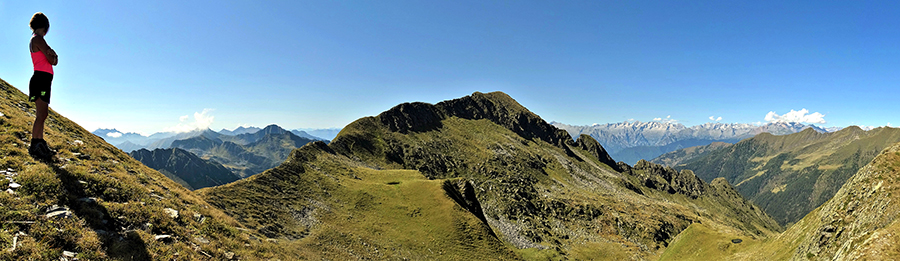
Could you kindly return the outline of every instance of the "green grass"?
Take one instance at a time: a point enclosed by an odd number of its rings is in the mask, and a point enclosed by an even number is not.
[[[75,251],[81,260],[183,260],[224,259],[225,252],[233,252],[243,259],[283,258],[285,252],[269,242],[249,239],[254,235],[238,230],[241,225],[193,194],[156,171],[148,168],[71,121],[51,110],[45,126],[45,138],[61,159],[60,163],[48,164],[34,160],[27,153],[34,107],[19,90],[0,80],[0,111],[4,115],[0,120],[0,169],[14,169],[18,174],[14,179],[23,186],[13,195],[0,192],[0,246],[9,249],[16,234],[21,231],[15,251],[0,251],[0,260],[57,260],[64,251]],[[74,216],[63,219],[45,217],[46,209],[53,205],[68,206]],[[179,217],[173,219],[164,213],[163,208],[171,208],[180,212]],[[172,235],[173,241],[155,240],[155,235]],[[206,238],[210,243],[196,243],[196,237]],[[201,221],[194,218],[194,213],[206,218]],[[81,159],[75,153],[88,156]]]
[[[673,242],[660,257],[660,260],[728,260],[737,253],[760,245],[759,240],[744,235],[717,231],[703,224],[693,224],[680,233]],[[742,243],[733,243],[732,239],[741,239]]]
[[[413,259],[462,260],[491,260],[518,259],[517,255],[504,246],[486,225],[451,199],[442,187],[444,180],[429,180],[416,170],[377,170],[338,163],[348,161],[333,155],[318,155],[311,162],[301,162],[307,171],[297,176],[281,176],[276,179],[269,179],[276,175],[292,175],[285,171],[290,166],[283,166],[251,178],[248,184],[232,184],[216,188],[199,190],[206,196],[246,223],[264,228],[271,222],[282,224],[283,228],[273,235],[286,248],[297,250],[294,258],[305,259],[407,258]],[[251,203],[272,200],[272,195],[292,209],[305,211],[304,220],[297,220],[297,214],[285,209],[276,209]],[[270,188],[272,184],[278,184],[286,191],[296,191],[301,193],[281,193],[262,189]],[[246,215],[253,211],[261,211],[270,217]],[[282,183],[285,178],[293,182]]]

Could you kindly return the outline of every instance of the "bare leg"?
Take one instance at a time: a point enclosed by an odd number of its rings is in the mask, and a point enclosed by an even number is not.
[[[32,132],[32,138],[37,139],[43,139],[45,118],[46,119],[48,115],[48,103],[39,98],[37,98],[35,102],[36,104],[36,110],[37,110]]]

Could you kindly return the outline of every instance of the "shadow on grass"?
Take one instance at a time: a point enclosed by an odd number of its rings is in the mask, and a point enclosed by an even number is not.
[[[67,193],[59,198],[60,203],[70,207],[70,210],[83,219],[90,228],[96,232],[108,254],[113,260],[150,260],[151,257],[147,250],[147,246],[138,233],[131,231],[122,231],[122,226],[112,217],[107,209],[86,193],[84,184],[74,175],[65,169],[61,168],[55,164],[48,164],[56,173]]]

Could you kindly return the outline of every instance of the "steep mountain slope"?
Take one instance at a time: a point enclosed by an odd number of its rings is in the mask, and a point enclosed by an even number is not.
[[[900,143],[896,143],[887,148],[850,178],[831,199],[807,215],[783,233],[764,241],[745,245],[725,243],[728,235],[694,225],[676,238],[671,247],[662,255],[663,259],[680,260],[707,260],[711,259],[730,260],[894,260],[900,258],[900,223],[897,218],[900,214],[900,205],[894,203],[900,200],[900,157]],[[697,248],[704,245],[717,247]]]
[[[720,144],[722,143],[729,144],[724,142],[713,140],[703,140],[692,139],[688,140],[677,141],[663,146],[640,146],[625,148],[619,151],[615,154],[611,155],[622,161],[627,163],[640,161],[641,160],[647,160],[654,159],[652,156],[658,157],[670,152],[673,152],[682,149],[691,148],[701,146],[707,146],[711,144]]]
[[[758,204],[783,225],[795,222],[832,197],[848,178],[869,162],[882,150],[889,145],[900,141],[900,129],[892,128],[880,128],[868,131],[852,126],[833,133],[819,133],[810,129],[798,133],[781,136],[762,134],[691,160],[675,168],[693,170],[698,176],[705,180],[723,177],[733,184],[741,194]]]
[[[47,118],[45,136],[52,148],[58,151],[59,162],[49,164],[33,160],[27,153],[34,107],[21,91],[0,80],[0,180],[0,187],[8,191],[0,193],[0,245],[5,250],[0,252],[0,260],[63,260],[64,251],[72,251],[79,260],[210,260],[289,258],[294,251],[270,242],[258,240],[260,236],[244,229],[241,225],[189,191],[158,172],[149,168],[52,110]]]
[[[664,154],[650,161],[650,162],[672,167],[680,165],[683,163],[704,155],[712,151],[733,145],[732,144],[721,142],[714,142],[707,145],[697,146],[675,150]]]
[[[291,247],[303,250],[312,258],[434,259],[517,258],[533,259],[654,258],[665,249],[672,238],[693,223],[701,223],[741,235],[750,240],[758,240],[780,230],[780,226],[757,207],[745,200],[723,178],[707,184],[688,171],[677,171],[644,161],[634,167],[614,163],[599,143],[584,134],[575,142],[566,133],[545,122],[503,93],[475,93],[469,96],[436,104],[407,103],[399,105],[374,117],[365,117],[350,124],[329,144],[314,142],[292,152],[285,164],[255,176],[227,185],[199,190],[203,197],[250,227],[270,237],[288,241]]]
[[[207,187],[222,185],[241,179],[229,170],[220,164],[202,159],[190,152],[177,148],[171,148],[169,149],[156,149],[152,151],[144,149],[133,151],[128,154],[147,166],[157,170],[191,190]]]
[[[819,132],[827,132],[823,129],[812,125],[806,125],[798,123],[772,122],[761,126],[749,124],[729,123],[709,123],[688,127],[678,123],[650,122],[636,122],[629,122],[602,124],[597,124],[590,126],[580,126],[568,125],[554,122],[553,125],[565,130],[575,137],[581,134],[587,134],[606,146],[613,158],[628,163],[634,163],[641,159],[649,160],[657,157],[665,153],[679,149],[710,144],[716,142],[734,143],[761,133],[769,133],[777,135],[789,134],[799,132],[809,127]]]
[[[313,141],[305,138],[299,137],[274,125],[271,125],[262,131],[252,134],[243,134],[236,136],[221,136],[217,138],[211,138],[204,135],[197,136],[172,142],[172,147],[186,150],[201,157],[221,164],[242,178],[257,174],[280,164],[287,158],[291,151]],[[262,136],[254,136],[258,133]],[[222,141],[226,138],[230,141]]]

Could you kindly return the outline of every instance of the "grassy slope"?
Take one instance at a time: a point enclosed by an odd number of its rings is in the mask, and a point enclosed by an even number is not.
[[[64,251],[75,251],[81,260],[145,260],[149,259],[170,260],[224,260],[226,252],[233,252],[243,259],[262,259],[281,256],[286,251],[266,241],[252,240],[252,235],[241,231],[238,223],[176,183],[133,159],[126,154],[62,116],[51,110],[46,126],[45,137],[64,162],[50,165],[33,160],[27,153],[34,107],[19,90],[0,80],[0,127],[0,169],[12,169],[19,174],[12,179],[23,186],[14,195],[4,192],[0,194],[0,246],[9,250],[17,232],[27,234],[17,238],[18,243],[15,251],[0,251],[0,260],[56,260]],[[45,209],[53,205],[63,205],[71,208],[74,216],[64,219],[51,219],[44,217]],[[165,214],[163,208],[171,208],[180,212],[176,219]],[[173,240],[155,240],[154,235],[171,235]],[[8,180],[0,177],[0,188],[7,189]],[[80,199],[95,197],[96,203]],[[201,220],[194,219],[194,214],[201,214]],[[207,239],[210,243],[203,243],[196,238]],[[80,146],[75,140],[83,142]]]
[[[519,259],[516,255],[505,248],[502,244],[481,221],[454,202],[442,187],[443,180],[427,180],[420,172],[408,170],[377,170],[362,166],[345,157],[323,152],[312,145],[294,152],[289,161],[279,167],[226,186],[200,190],[203,195],[249,226],[257,228],[268,236],[282,240],[287,247],[300,250],[299,259],[335,259],[374,258],[478,260],[483,259]]]
[[[900,238],[900,223],[897,219],[900,214],[900,207],[896,203],[900,197],[900,180],[900,142],[886,149],[869,164],[862,168],[844,184],[833,198],[807,215],[780,235],[759,242],[753,241],[751,245],[736,250],[732,248],[714,248],[702,249],[701,246],[721,245],[722,240],[730,238],[729,234],[699,229],[695,231],[687,230],[679,236],[663,256],[675,260],[689,259],[698,252],[722,260],[833,260],[887,260],[900,258],[900,249],[896,246]]]
[[[708,153],[731,145],[730,143],[720,142],[712,142],[712,144],[690,147],[668,152],[657,157],[649,162],[673,167],[690,160],[704,155]]]
[[[794,134],[779,136],[768,134],[762,134],[687,162],[677,168],[694,170],[703,180],[710,180],[717,177],[724,177],[744,195],[762,207],[780,223],[784,225],[792,224],[832,197],[845,181],[888,145],[900,141],[900,129],[892,128],[880,128],[869,131],[863,131],[856,127],[849,127],[834,133],[818,133],[810,129]]]
[[[287,163],[274,169],[232,184],[200,191],[205,198],[248,226],[305,251],[307,258],[345,258],[349,257],[398,258],[425,256],[436,258],[434,247],[446,248],[445,257],[474,258],[480,254],[500,258],[553,259],[590,259],[655,258],[665,247],[670,238],[692,223],[700,222],[749,237],[764,237],[781,228],[757,208],[753,209],[732,189],[732,199],[712,192],[697,199],[647,188],[636,177],[618,173],[579,148],[555,146],[538,139],[528,139],[487,119],[445,118],[438,123],[428,121],[427,117],[409,116],[437,127],[405,133],[390,131],[383,123],[383,116],[363,118],[347,126],[331,144],[308,145],[293,152]],[[485,219],[492,226],[483,231],[471,221],[474,216],[458,206],[451,207],[447,192],[436,186],[445,180],[471,182]],[[475,94],[488,96],[487,101],[512,114],[516,122],[528,122],[521,113],[531,113],[510,99],[497,99],[497,94]],[[459,240],[459,235],[471,235],[475,230],[478,240]],[[639,195],[623,183],[636,184]],[[472,242],[470,246],[460,249],[459,242]],[[495,233],[502,241],[483,233]],[[497,244],[503,244],[508,248],[497,249]]]

